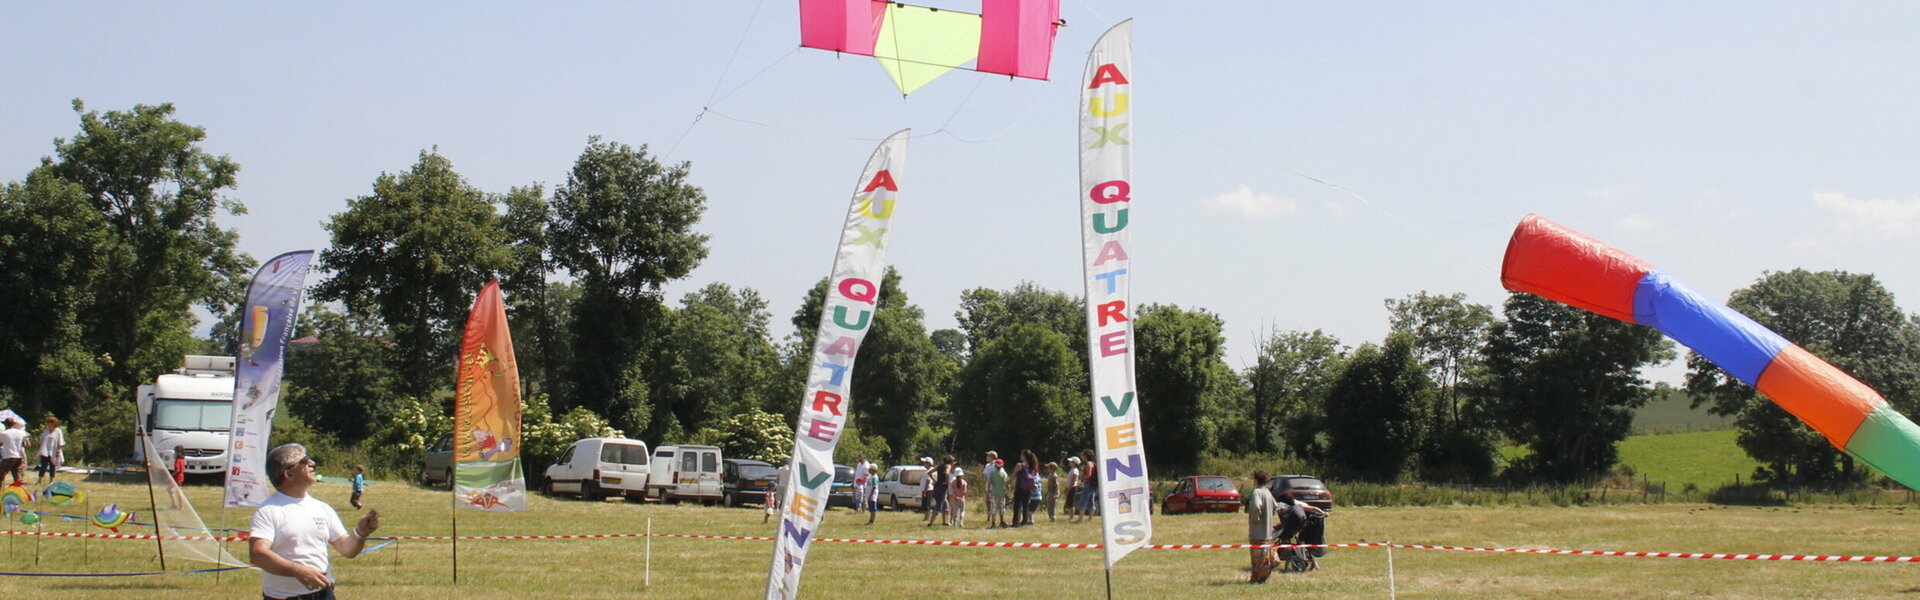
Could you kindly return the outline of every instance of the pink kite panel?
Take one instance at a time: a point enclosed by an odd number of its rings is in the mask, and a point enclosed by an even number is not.
[[[983,0],[981,37],[976,70],[986,72],[1043,80],[1047,79],[1059,16],[1059,0]]]
[[[871,0],[799,0],[801,37],[801,45],[805,47],[870,56],[874,53],[875,45],[885,12],[886,2]]]

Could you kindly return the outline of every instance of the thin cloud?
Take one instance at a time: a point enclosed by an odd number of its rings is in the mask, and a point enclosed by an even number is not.
[[[1241,183],[1236,190],[1219,195],[1206,201],[1205,205],[1209,212],[1230,214],[1257,219],[1270,219],[1295,216],[1299,211],[1299,201],[1287,197],[1256,192],[1246,185]]]
[[[1665,224],[1663,220],[1647,215],[1636,213],[1630,213],[1616,223],[1617,227],[1628,231],[1639,232],[1652,232],[1662,230]]]
[[[1903,200],[1875,198],[1867,199],[1851,198],[1840,192],[1815,192],[1812,199],[1815,207],[1830,219],[1830,226],[1834,232],[1843,235],[1861,235],[1905,236],[1920,232],[1920,196]]]

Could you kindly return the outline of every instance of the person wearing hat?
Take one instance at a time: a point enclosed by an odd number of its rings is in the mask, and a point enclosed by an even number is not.
[[[933,479],[935,475],[934,462],[931,457],[923,456],[919,460],[923,469],[921,486],[920,507],[926,520],[930,522],[932,515],[932,490],[934,483]]]
[[[24,451],[28,438],[23,423],[16,418],[10,416],[0,421],[0,460],[0,484],[4,484],[6,476],[11,475],[14,481],[13,485],[24,485],[23,475]]]
[[[53,481],[57,478],[58,468],[64,464],[64,447],[66,443],[59,419],[53,416],[47,416],[39,446],[36,484]]]
[[[1080,469],[1080,459],[1076,456],[1069,455],[1065,460],[1065,467],[1060,476],[1063,489],[1062,496],[1063,505],[1066,516],[1073,517],[1079,514],[1077,506],[1077,494],[1079,489]]]

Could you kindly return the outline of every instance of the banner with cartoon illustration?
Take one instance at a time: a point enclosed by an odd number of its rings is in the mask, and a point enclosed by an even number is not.
[[[815,339],[807,384],[800,408],[787,488],[780,500],[779,522],[764,596],[770,600],[795,598],[811,540],[826,511],[835,471],[833,454],[849,413],[851,378],[857,351],[876,314],[884,271],[886,242],[905,161],[909,130],[901,130],[886,138],[872,154],[861,175],[845,219]]]
[[[252,280],[240,318],[240,351],[236,361],[235,389],[224,505],[230,507],[257,507],[274,492],[265,472],[265,461],[273,418],[278,402],[285,346],[293,331],[313,250],[303,250],[281,254],[263,264]]]
[[[457,506],[495,512],[525,511],[526,487],[520,455],[522,419],[517,365],[497,277],[482,288],[472,309],[462,341],[457,373],[454,419],[454,465],[453,490]]]
[[[1135,339],[1132,323],[1129,219],[1131,196],[1131,67],[1130,20],[1114,26],[1097,41],[1086,63],[1080,106],[1081,217],[1094,434],[1106,560],[1109,567],[1150,540],[1152,529],[1149,507],[1151,500],[1135,382]]]

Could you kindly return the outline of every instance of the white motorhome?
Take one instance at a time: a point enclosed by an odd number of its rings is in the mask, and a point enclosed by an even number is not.
[[[183,366],[174,372],[158,376],[153,383],[139,386],[136,395],[138,427],[147,434],[163,459],[177,453],[185,457],[186,472],[190,474],[221,474],[228,465],[236,362],[234,357],[189,355],[184,357]],[[136,440],[134,451],[135,460],[145,460],[142,449]]]

